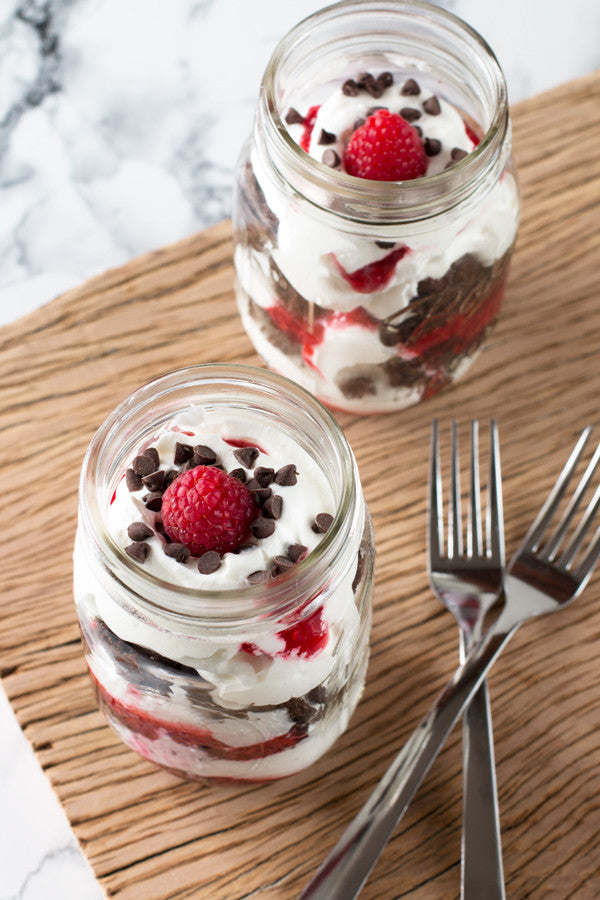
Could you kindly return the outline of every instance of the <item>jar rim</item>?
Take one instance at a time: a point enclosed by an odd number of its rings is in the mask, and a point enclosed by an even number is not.
[[[91,535],[96,561],[115,583],[127,592],[127,596],[148,613],[197,624],[235,624],[289,614],[305,603],[307,612],[313,607],[314,584],[320,578],[326,581],[328,572],[353,531],[358,511],[356,484],[358,479],[354,456],[341,428],[331,413],[308,391],[286,378],[268,370],[243,364],[208,363],[179,369],[156,377],[140,387],[117,405],[94,434],[84,457],[80,479],[80,518],[85,531]],[[200,389],[215,388],[220,384],[241,391],[259,392],[262,388],[271,399],[285,397],[305,419],[305,426],[310,422],[330,437],[330,449],[337,454],[340,466],[341,493],[332,524],[316,547],[290,570],[267,584],[246,585],[226,590],[204,590],[171,584],[145,570],[125,553],[108,531],[102,504],[102,466],[122,423],[142,414],[151,399],[184,385],[198,394],[196,402],[201,403]]]
[[[457,15],[423,0],[341,0],[306,17],[284,36],[273,51],[262,80],[256,127],[264,130],[270,153],[281,176],[294,186],[302,183],[301,195],[325,211],[331,211],[318,197],[332,191],[342,198],[342,209],[335,209],[336,214],[353,221],[373,220],[381,224],[393,224],[399,221],[427,218],[452,208],[479,191],[490,170],[501,172],[509,152],[505,145],[509,129],[507,90],[504,75],[493,50],[479,33]],[[449,34],[462,40],[470,51],[476,52],[487,73],[495,100],[494,109],[490,122],[477,146],[450,168],[433,175],[405,181],[378,181],[359,178],[326,166],[306,153],[291,136],[283,120],[277,101],[277,74],[283,60],[302,45],[319,26],[350,16],[372,16],[374,12],[401,20],[407,16],[418,17],[428,25],[439,26]]]

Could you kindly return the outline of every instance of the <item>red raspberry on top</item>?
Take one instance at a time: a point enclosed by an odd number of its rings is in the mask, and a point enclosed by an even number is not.
[[[400,116],[384,108],[369,116],[365,123],[355,130],[349,140],[345,153],[345,169],[351,175],[367,179],[382,181],[394,181],[415,179],[425,174],[427,161],[423,144],[415,128]]]
[[[245,541],[251,523],[258,513],[251,491],[237,479],[216,467],[199,465],[179,475],[166,490],[163,495],[161,513],[165,531],[173,541],[184,544],[195,558],[212,549],[220,554],[235,550]]]

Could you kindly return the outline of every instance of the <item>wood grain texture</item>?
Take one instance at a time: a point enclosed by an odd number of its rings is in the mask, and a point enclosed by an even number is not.
[[[398,414],[368,418],[339,416],[357,457],[375,528],[378,556],[371,661],[365,695],[347,732],[327,756],[305,773],[272,785],[223,788],[184,783],[141,760],[114,737],[96,709],[86,674],[71,593],[71,550],[75,525],[79,465],[92,433],[119,400],[149,378],[182,365],[211,361],[259,362],[238,321],[232,294],[231,233],[227,223],[96,278],[0,331],[0,429],[1,513],[5,534],[0,615],[0,657],[2,680],[20,723],[44,767],[107,894],[123,900],[240,900],[252,897],[289,900],[297,894],[363,801],[456,665],[457,639],[454,623],[429,592],[425,572],[426,463],[431,419],[498,418],[503,458],[507,550],[516,547],[584,423],[598,423],[600,386],[600,78],[597,74],[520,104],[513,113],[515,153],[523,191],[523,219],[501,322],[465,382],[421,406]],[[509,898],[597,898],[600,894],[600,578],[596,575],[582,597],[564,612],[525,625],[497,665],[491,680],[507,891]],[[461,758],[458,731],[443,751],[363,891],[365,899],[446,900],[459,897]]]

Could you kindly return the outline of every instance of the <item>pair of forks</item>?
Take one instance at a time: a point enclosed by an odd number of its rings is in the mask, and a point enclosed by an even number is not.
[[[456,610],[461,624],[464,660],[350,825],[300,896],[300,900],[353,900],[357,895],[458,718],[476,697],[475,712],[487,726],[477,775],[472,774],[475,732],[468,731],[467,783],[463,853],[463,891],[472,890],[471,897],[504,897],[489,710],[486,694],[479,694],[489,669],[518,627],[531,617],[563,607],[581,592],[600,557],[600,528],[583,548],[600,505],[600,485],[596,488],[576,527],[572,530],[576,514],[593,479],[600,457],[599,444],[556,526],[552,525],[592,430],[585,429],[502,580],[503,552],[502,503],[497,429],[492,422],[486,538],[484,546],[481,516],[477,440],[477,426],[473,426],[470,499],[465,552],[462,545],[456,429],[454,425],[447,545],[444,551],[437,424],[433,429],[428,538],[430,579],[435,591]],[[504,604],[499,615],[482,637],[478,634],[484,615],[504,589]],[[482,808],[468,782],[472,776],[487,782],[486,820],[478,819]],[[484,849],[471,854],[486,828],[488,837]],[[490,860],[494,870],[491,881],[485,868]],[[471,613],[466,628],[462,616],[471,606]]]

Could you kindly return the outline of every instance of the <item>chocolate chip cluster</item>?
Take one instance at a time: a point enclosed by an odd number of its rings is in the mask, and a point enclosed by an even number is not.
[[[356,79],[350,78],[344,81],[341,88],[343,94],[350,97],[357,97],[361,92],[365,92],[375,99],[381,98],[384,92],[393,85],[394,79],[392,73],[386,71],[375,77],[371,72],[364,72],[358,75]],[[424,130],[416,122],[421,118],[424,112],[431,116],[441,115],[440,101],[435,94],[420,103],[420,106],[402,106],[397,113],[413,126],[422,139]],[[414,78],[408,78],[401,87],[399,95],[407,97],[418,97],[421,93],[421,87]],[[442,151],[442,143],[438,139],[426,137],[422,140],[426,155],[430,157],[436,156]],[[341,158],[335,150],[329,148],[324,151],[321,161],[325,165],[332,168],[340,168]],[[307,118],[291,106],[285,117],[286,124],[308,125]],[[319,145],[334,144],[339,137],[335,134],[322,129],[317,140]],[[449,168],[468,154],[463,148],[454,147],[451,151],[451,158],[445,168]],[[353,125],[353,131],[362,126],[370,115],[389,106],[372,106],[366,111],[365,118],[358,118]]]
[[[132,543],[125,548],[125,552],[139,563],[144,563],[152,549],[147,540],[157,532],[164,541],[163,552],[183,565],[189,561],[191,554],[188,546],[172,541],[165,529],[160,515],[163,493],[181,473],[197,466],[210,466],[226,471],[213,449],[203,444],[194,445],[176,442],[172,467],[161,468],[160,455],[155,447],[149,447],[134,459],[124,475],[129,492],[137,492],[147,487],[147,492],[141,498],[147,510],[157,513],[154,519],[154,528],[142,521],[132,522],[126,530]],[[254,466],[260,454],[258,447],[245,446],[233,449],[233,455],[240,465],[227,474],[243,483],[251,493],[257,506],[257,517],[251,522],[249,540],[231,552],[240,553],[253,547],[261,540],[270,537],[274,532],[283,509],[283,497],[273,491],[275,486],[294,486],[297,482],[298,474],[296,465],[290,462],[277,470],[266,466]],[[308,547],[294,542],[286,548],[286,554],[273,557],[268,568],[251,573],[247,579],[250,584],[264,583],[290,569],[308,553]],[[213,550],[208,550],[198,558],[197,568],[200,574],[213,574],[221,565],[221,555]],[[329,513],[318,513],[312,525],[314,533],[324,534],[332,524],[333,518]]]

